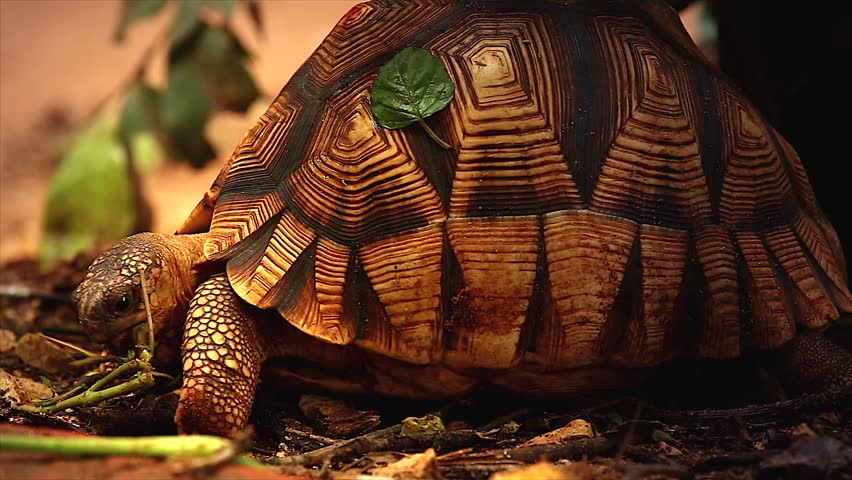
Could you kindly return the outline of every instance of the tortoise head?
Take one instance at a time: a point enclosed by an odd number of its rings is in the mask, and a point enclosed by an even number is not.
[[[167,235],[151,233],[141,233],[123,239],[96,258],[89,268],[86,277],[73,293],[72,300],[83,328],[93,340],[106,343],[115,354],[124,354],[144,337],[147,315],[144,295],[147,294],[157,347],[156,360],[160,363],[169,363],[177,359],[180,339],[180,327],[184,321],[186,308],[198,282],[198,267],[203,256],[199,235]]]

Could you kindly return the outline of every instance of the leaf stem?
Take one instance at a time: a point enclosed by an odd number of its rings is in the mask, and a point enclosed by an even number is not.
[[[200,457],[212,455],[230,447],[230,441],[220,437],[200,435],[170,436],[132,437],[56,437],[4,434],[0,439],[0,450],[11,450],[72,455],[128,455],[147,456]]]
[[[156,342],[155,341],[153,322],[146,284],[146,280],[145,269],[140,271],[141,288],[143,295],[143,300],[146,313],[147,329],[148,337],[147,354],[142,358],[146,361],[149,361],[154,355]]]
[[[418,122],[425,130],[430,137],[443,148],[447,150],[451,150],[452,149],[451,145],[439,137],[436,132],[433,131],[423,119],[419,119]]]

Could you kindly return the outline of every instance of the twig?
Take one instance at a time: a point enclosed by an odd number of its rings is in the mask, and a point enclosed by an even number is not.
[[[318,443],[324,446],[323,447],[340,443],[339,441],[334,439],[322,436],[300,431],[295,429],[289,428],[284,428],[283,432],[288,435],[290,435]]]
[[[384,439],[392,435],[398,435],[403,425],[397,424],[392,426],[363,435],[350,440],[320,448],[304,454],[286,457],[277,460],[276,463],[282,465],[319,465],[327,457],[359,456],[369,452],[373,446],[378,444]]]
[[[90,351],[78,346],[54,337],[49,336],[43,333],[39,333],[39,336],[50,342],[54,343],[62,347],[70,349],[75,351],[87,357],[91,357],[102,358],[107,359],[103,361],[113,360],[119,358],[112,356],[108,357],[102,356],[98,353]]]
[[[752,465],[781,452],[781,450],[775,449],[767,449],[767,450],[735,452],[725,455],[717,456],[705,459],[697,463],[693,468],[694,472],[701,473],[731,468],[731,467]]]
[[[148,338],[147,353],[142,351],[143,359],[147,361],[154,357],[155,345],[154,327],[148,295],[146,281],[145,269],[140,270],[140,278],[143,300],[146,312]]]
[[[750,406],[740,408],[695,410],[682,411],[662,409],[649,406],[645,407],[645,418],[652,418],[670,423],[688,424],[690,422],[713,421],[735,417],[745,418],[764,415],[777,416],[785,413],[820,409],[827,407],[834,407],[852,404],[852,388],[836,390],[804,395],[795,399],[767,404]]]
[[[473,430],[466,430],[450,431],[434,434],[404,436],[400,435],[401,425],[394,426],[367,434],[348,441],[321,448],[304,454],[281,458],[276,462],[281,465],[315,466],[328,462],[345,462],[372,452],[381,451],[421,451],[427,448],[433,448],[439,452],[454,450],[496,440],[484,436]]]
[[[504,460],[511,460],[527,463],[536,462],[541,460],[550,461],[562,459],[571,459],[586,455],[603,455],[617,448],[620,443],[620,439],[616,437],[599,437],[579,439],[557,444],[546,444],[474,453],[464,456],[464,462],[491,460],[495,461]]]
[[[624,453],[626,448],[631,442],[638,426],[642,411],[642,407],[641,404],[637,404],[634,413],[632,421],[627,422],[627,428],[618,451],[616,455],[616,459],[621,459]]]

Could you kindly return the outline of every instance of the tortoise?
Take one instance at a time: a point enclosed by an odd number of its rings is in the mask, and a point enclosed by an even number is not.
[[[283,358],[275,384],[418,398],[453,397],[482,383],[536,397],[561,398],[632,387],[662,363],[691,358],[734,358],[748,349],[789,351],[790,367],[802,382],[824,388],[852,385],[852,364],[848,353],[812,333],[852,309],[843,256],[836,234],[819,207],[797,152],[693,44],[675,12],[662,1],[374,0],[352,7],[297,72],[243,139],[202,199],[174,235],[143,233],[125,238],[96,259],[73,297],[83,326],[92,338],[122,352],[145,317],[141,280],[145,279],[158,340],[157,363],[182,363],[183,381],[176,418],[180,432],[233,435],[246,426],[264,361]],[[442,61],[456,87],[450,106],[426,121],[452,145],[444,150],[418,127],[391,130],[379,127],[371,111],[370,91],[380,67],[406,46],[425,49]]]

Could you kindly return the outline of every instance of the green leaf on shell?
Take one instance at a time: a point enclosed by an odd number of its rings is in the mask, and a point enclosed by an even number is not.
[[[127,29],[133,22],[150,17],[158,13],[166,3],[166,0],[124,0],[122,3],[122,12],[119,24],[114,34],[114,39],[119,42],[123,40],[126,34]]]
[[[454,96],[454,85],[443,63],[427,50],[414,47],[407,47],[394,56],[389,62],[382,66],[374,83],[371,94],[372,110],[379,125],[391,129],[401,128],[423,120],[446,107]]]

